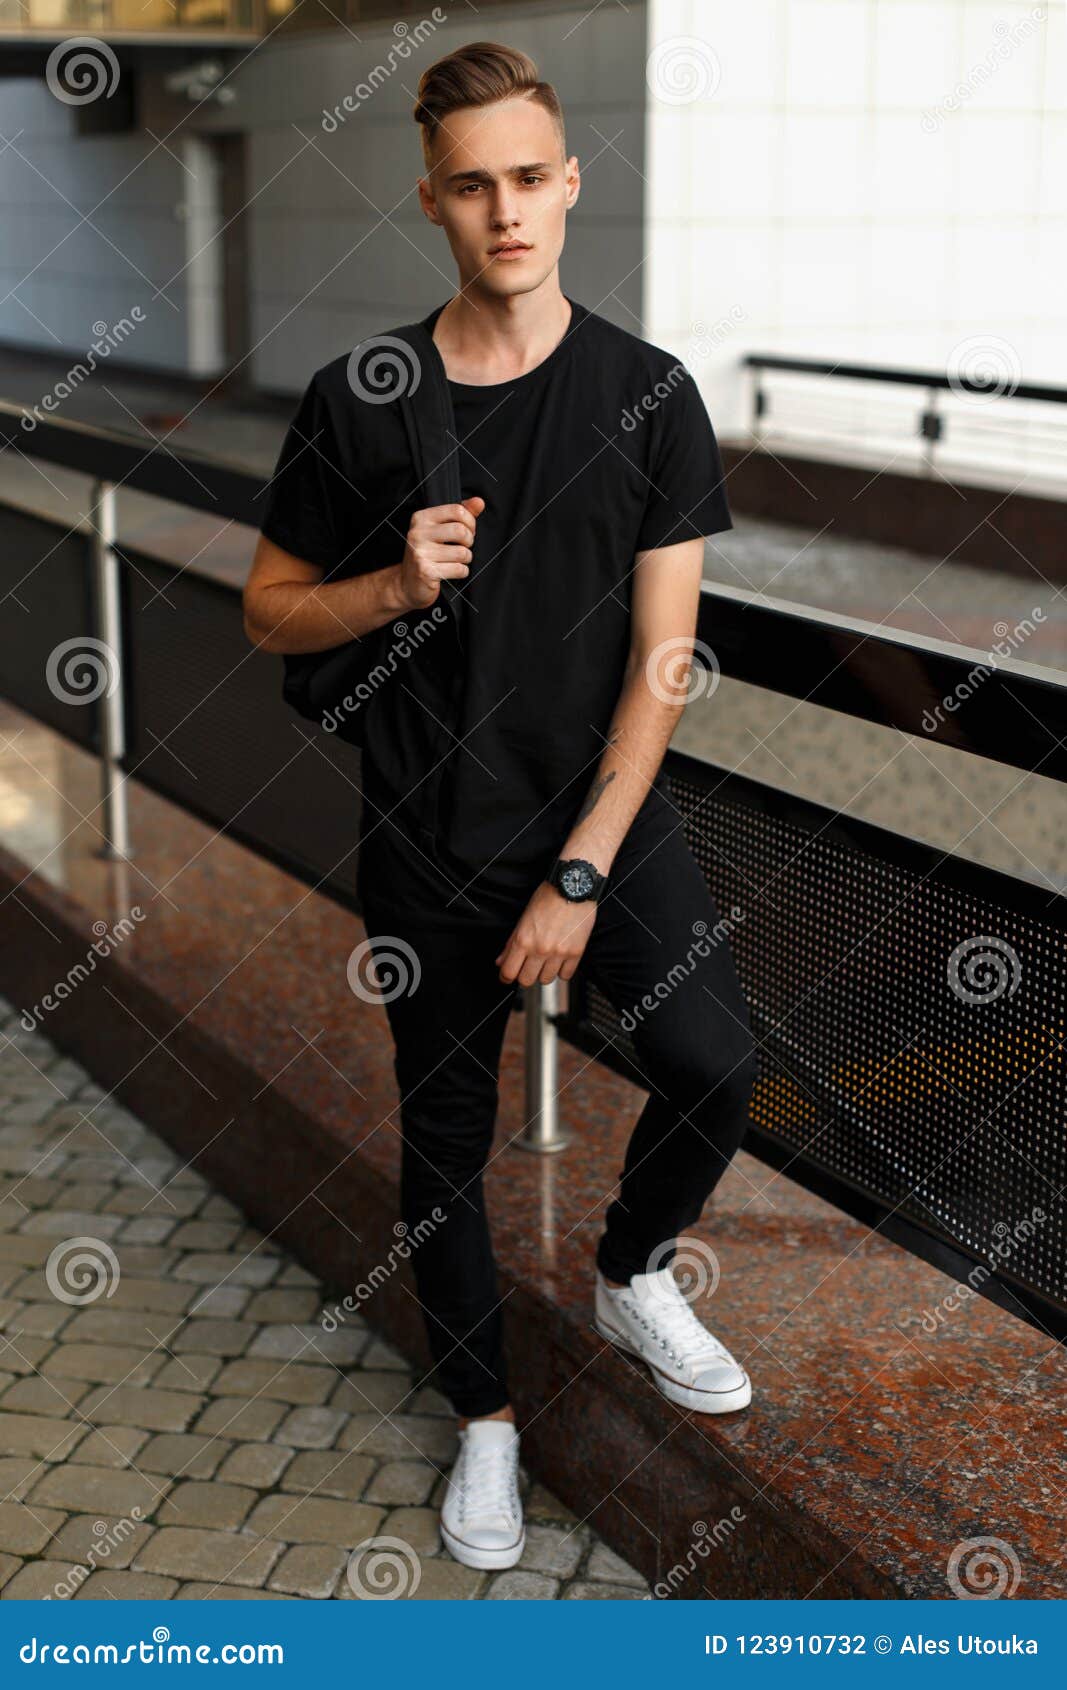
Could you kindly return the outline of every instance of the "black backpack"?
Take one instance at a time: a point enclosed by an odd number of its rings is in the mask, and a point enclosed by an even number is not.
[[[388,338],[405,340],[412,348],[418,379],[410,391],[398,395],[411,451],[420,508],[462,500],[453,412],[443,362],[430,333],[421,322],[392,329]],[[361,684],[366,682],[379,662],[394,625],[387,624],[326,651],[284,655],[283,698],[297,713],[323,727],[328,717],[336,721],[335,734],[353,745],[362,746],[367,704],[351,705]],[[457,639],[461,639],[454,596],[459,584],[452,578],[440,582],[440,601],[449,611]]]

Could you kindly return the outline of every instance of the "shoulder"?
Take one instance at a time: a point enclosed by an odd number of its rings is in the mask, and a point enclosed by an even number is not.
[[[586,311],[575,333],[583,343],[586,356],[596,359],[601,369],[618,371],[629,382],[636,378],[649,384],[668,382],[675,385],[686,382],[695,384],[691,374],[679,356],[621,327],[595,312]]]

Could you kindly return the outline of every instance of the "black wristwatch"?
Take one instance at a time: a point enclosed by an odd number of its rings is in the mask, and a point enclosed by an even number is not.
[[[592,863],[583,858],[557,859],[546,877],[547,882],[560,892],[564,898],[571,902],[579,902],[591,899],[598,904],[607,884],[608,876],[599,872]]]

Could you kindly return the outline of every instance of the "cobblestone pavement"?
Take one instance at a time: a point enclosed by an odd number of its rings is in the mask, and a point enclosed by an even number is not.
[[[331,1334],[319,1322],[324,1289],[145,1126],[111,1099],[40,1033],[27,1034],[11,1005],[0,999],[0,1595],[4,1598],[358,1598],[362,1590],[424,1598],[640,1599],[649,1586],[523,1471],[528,1543],[521,1566],[503,1573],[483,1574],[458,1565],[440,1545],[436,1512],[456,1446],[455,1419],[432,1386],[415,1387],[406,1362],[357,1316]],[[355,1547],[381,1537],[400,1541],[392,1548],[373,1544],[354,1557]]]

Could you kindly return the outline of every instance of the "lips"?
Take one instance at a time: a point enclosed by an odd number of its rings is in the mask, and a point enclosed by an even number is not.
[[[516,242],[510,243],[490,249],[491,255],[496,256],[516,254],[530,250],[529,246],[523,243]]]

